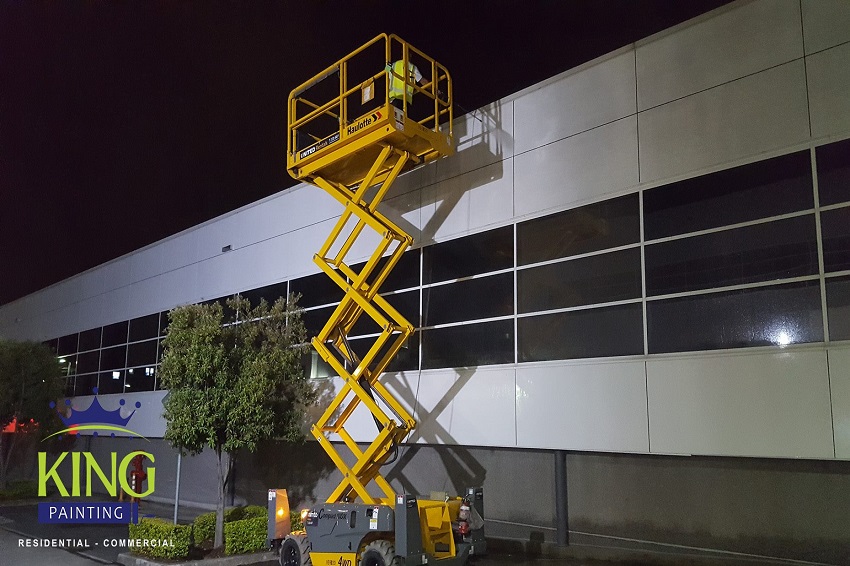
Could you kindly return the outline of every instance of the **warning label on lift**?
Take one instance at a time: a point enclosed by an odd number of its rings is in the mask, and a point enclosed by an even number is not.
[[[304,150],[299,153],[299,159],[302,159],[331,144],[339,141],[340,137],[340,133],[336,133],[320,141],[314,145]]]

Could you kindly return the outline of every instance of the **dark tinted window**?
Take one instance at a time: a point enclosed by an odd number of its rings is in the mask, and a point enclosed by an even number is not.
[[[133,343],[128,346],[127,361],[127,366],[130,367],[144,365],[152,365],[156,363],[157,359],[157,340],[149,340],[143,342]]]
[[[302,320],[307,331],[308,338],[312,338],[318,334],[327,322],[335,309],[335,305],[326,307],[302,312]]]
[[[100,365],[100,370],[111,370],[126,367],[126,357],[127,345],[109,348],[101,350]]]
[[[146,316],[133,319],[129,322],[129,340],[133,342],[157,337],[159,332],[159,314],[156,313]]]
[[[418,370],[419,361],[419,333],[415,333],[408,338],[406,345],[401,348],[390,363],[385,371],[389,372]],[[350,344],[355,353],[361,358],[366,355],[375,342],[375,338],[363,338],[359,339],[351,339]],[[382,359],[389,347],[394,343],[391,339],[386,346],[380,351],[377,357],[378,360]]]
[[[323,272],[312,275],[292,280],[290,284],[290,291],[295,294],[300,293],[301,297],[298,302],[299,306],[304,307],[308,307],[332,303],[339,303],[344,294],[342,289],[329,277]]]
[[[164,311],[160,313],[160,323],[159,321],[160,328],[160,335],[163,336],[166,334],[169,322],[168,311]]]
[[[63,393],[65,397],[71,397],[75,395],[75,386],[76,378],[72,375],[66,379],[64,388]]]
[[[470,320],[480,319],[513,314],[513,273],[511,272],[481,278],[471,279],[430,288],[423,289],[423,325],[428,326]]]
[[[103,327],[102,342],[102,347],[112,346],[126,343],[128,335],[128,321],[125,321],[108,325]]]
[[[55,354],[58,352],[58,339],[51,339],[53,340],[48,340],[43,342],[44,345],[49,348],[51,352]],[[76,351],[75,349],[74,352]]]
[[[465,277],[513,267],[513,226],[496,229],[429,246],[423,249],[423,280],[426,284]]]
[[[99,368],[99,359],[100,353],[98,350],[79,354],[77,364],[77,373],[81,374],[97,372]]]
[[[423,356],[422,368],[427,369],[452,367],[459,368],[495,364],[514,363],[514,323],[512,319],[426,330],[421,332]]]
[[[821,212],[821,221],[823,244],[824,263],[825,271],[840,271],[850,269],[850,207],[846,207],[827,211]]]
[[[523,313],[637,298],[641,296],[641,278],[640,249],[635,248],[546,265],[518,271],[517,276],[519,313]]]
[[[649,353],[690,351],[814,342],[823,341],[823,328],[819,284],[815,281],[686,297],[647,302]]]
[[[73,354],[60,357],[59,361],[62,373],[62,374],[67,376],[77,374],[77,356]]]
[[[390,295],[383,297],[387,302],[411,323],[415,327],[419,326],[419,289]],[[360,317],[352,330],[350,334],[352,336],[377,333],[381,332],[381,327],[373,320],[369,314],[364,312]]]
[[[144,391],[149,391],[154,389],[155,381],[155,367],[149,366],[147,367],[128,369],[126,373],[125,382],[125,392]]]
[[[640,303],[527,317],[518,319],[519,361],[524,362],[534,361],[643,354],[643,338],[642,307]]]
[[[385,281],[380,288],[381,293],[414,287],[419,285],[420,281],[420,250],[409,250],[404,253]],[[372,283],[388,261],[388,256],[384,256],[373,271],[373,275],[368,281]],[[365,261],[351,266],[354,272],[359,274],[362,269],[365,265]]]
[[[816,156],[818,175],[818,191],[821,204],[826,205],[850,201],[850,139],[816,148]]]
[[[94,372],[94,374],[78,375],[75,380],[75,390],[74,388],[75,395],[93,395],[98,383],[98,374]]]
[[[644,231],[648,240],[743,222],[813,208],[813,197],[810,153],[804,151],[738,167],[648,190],[644,194]]]
[[[314,379],[320,379],[338,375],[331,365],[323,360],[315,350],[312,348],[303,355],[301,361],[304,374],[307,378]]]
[[[280,298],[286,298],[287,294],[288,285],[286,281],[246,291],[240,293],[242,297],[247,299],[251,302],[252,308],[260,304],[261,300],[265,299],[268,304],[274,304]]]
[[[522,265],[581,254],[638,242],[640,238],[639,205],[637,193],[524,222],[517,224],[517,244],[518,264]]]
[[[101,328],[97,328],[91,329],[80,333],[79,342],[79,351],[86,351],[100,348]]]
[[[826,280],[826,289],[827,307],[829,326],[830,341],[843,340],[850,340],[850,277],[842,277],[840,278],[830,278]]]
[[[58,339],[56,354],[60,355],[71,354],[77,352],[77,343],[78,335],[76,333],[64,336]]]
[[[816,274],[819,270],[814,215],[807,215],[773,222],[649,245],[645,249],[647,295],[656,295]]]
[[[124,384],[125,370],[116,370],[114,371],[103,372],[99,373],[98,394],[106,394],[123,393],[124,389]]]

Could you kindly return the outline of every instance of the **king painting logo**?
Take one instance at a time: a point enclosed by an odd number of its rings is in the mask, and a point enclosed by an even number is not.
[[[129,473],[135,459],[147,458],[151,464],[155,462],[154,454],[137,450],[124,455],[119,464],[119,455],[115,451],[101,456],[110,458],[108,464],[101,464],[93,453],[85,451],[61,452],[49,468],[46,452],[38,452],[38,497],[48,497],[48,484],[52,482],[61,498],[93,497],[93,480],[100,482],[104,492],[114,501],[57,502],[38,503],[39,523],[135,523],[138,519],[138,503],[115,502],[119,488],[132,499],[146,497],[155,491],[155,468],[149,465],[145,473],[140,475],[137,469]],[[117,434],[147,438],[127,428],[128,423],[141,407],[141,403],[135,402],[135,408],[126,416],[120,415],[127,402],[120,400],[118,410],[106,411],[95,396],[90,406],[82,411],[74,411],[69,400],[64,401],[69,413],[56,412],[66,427],[47,437],[84,432],[90,432],[92,436],[102,436],[104,432],[113,438]],[[147,490],[141,491],[145,479],[148,484]],[[51,409],[57,406],[51,401]],[[82,484],[85,479],[85,490]]]

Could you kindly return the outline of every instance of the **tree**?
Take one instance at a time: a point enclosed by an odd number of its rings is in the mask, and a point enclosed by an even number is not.
[[[163,387],[170,390],[164,401],[166,424],[165,438],[175,447],[185,453],[198,454],[208,447],[215,451],[218,463],[218,490],[215,547],[223,545],[223,514],[226,489],[231,478],[236,452],[243,448],[253,452],[261,441],[275,437],[293,441],[303,439],[303,417],[305,408],[315,399],[315,393],[301,367],[301,357],[307,347],[306,332],[294,297],[278,299],[271,307],[263,299],[255,309],[247,299],[237,296],[227,300],[228,316],[220,303],[179,307],[170,312],[160,371]]]
[[[39,437],[56,426],[57,420],[54,409],[49,404],[63,394],[63,379],[61,367],[57,358],[45,345],[35,342],[18,342],[1,340],[0,345],[0,430],[5,429],[10,423],[15,422],[15,433],[0,433],[0,489],[6,489],[10,463],[23,433]]]

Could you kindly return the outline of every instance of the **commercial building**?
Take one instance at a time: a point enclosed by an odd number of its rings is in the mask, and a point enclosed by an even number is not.
[[[419,427],[387,475],[398,488],[419,493],[484,485],[490,532],[551,541],[555,518],[554,460],[566,450],[570,525],[574,542],[616,546],[633,540],[647,548],[696,547],[814,561],[845,560],[850,537],[850,170],[850,3],[840,0],[757,0],[735,2],[472,112],[457,121],[458,153],[400,177],[382,210],[415,238],[383,293],[419,329],[384,381],[418,417]],[[84,408],[97,385],[103,406],[116,409],[119,399],[143,403],[132,424],[139,433],[154,439],[164,434],[156,367],[168,309],[240,293],[253,299],[299,292],[308,327],[317,331],[341,295],[311,261],[342,209],[319,188],[299,185],[0,307],[0,337],[48,341],[67,364],[69,394]],[[336,471],[311,444],[299,449],[274,446],[241,462],[235,496],[254,501],[273,485],[290,487],[302,500],[321,499]],[[173,451],[159,441],[158,496],[173,495]],[[192,478],[183,498],[204,502],[204,464],[201,458],[183,468]],[[341,385],[315,357],[307,369],[325,391]],[[375,426],[367,415],[347,428],[359,440],[371,440]],[[93,451],[133,440],[94,438]]]

